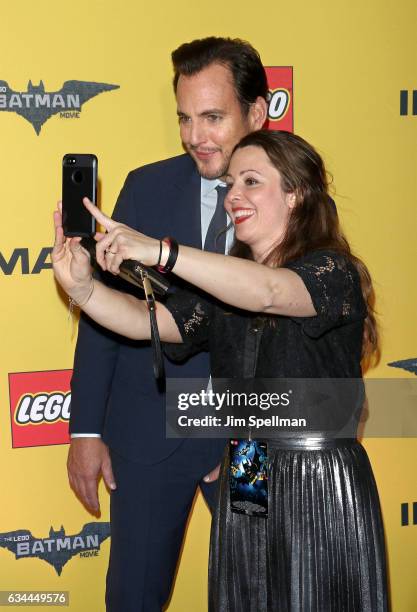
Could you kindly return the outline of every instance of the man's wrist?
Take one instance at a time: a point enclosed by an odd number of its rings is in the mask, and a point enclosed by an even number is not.
[[[101,438],[101,434],[95,433],[74,433],[70,434],[70,436],[71,439],[76,438]]]

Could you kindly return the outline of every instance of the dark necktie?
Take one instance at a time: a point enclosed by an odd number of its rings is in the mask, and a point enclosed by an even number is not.
[[[215,211],[209,225],[204,244],[204,250],[223,254],[225,253],[227,216],[224,207],[224,202],[227,191],[227,187],[219,185],[216,187],[217,195],[217,202]]]

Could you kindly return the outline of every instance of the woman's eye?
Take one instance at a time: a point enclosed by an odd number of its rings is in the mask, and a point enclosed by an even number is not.
[[[245,180],[245,184],[249,186],[255,185],[259,183],[258,182],[255,178],[251,177],[247,177]]]

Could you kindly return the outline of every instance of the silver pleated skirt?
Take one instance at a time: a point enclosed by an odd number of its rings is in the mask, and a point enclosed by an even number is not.
[[[368,457],[362,445],[355,440],[320,439],[269,441],[269,505],[268,518],[254,517],[232,513],[229,507],[229,458],[225,455],[220,476],[219,503],[212,523],[209,575],[209,612],[384,612],[389,609],[388,603],[384,536],[378,494]]]

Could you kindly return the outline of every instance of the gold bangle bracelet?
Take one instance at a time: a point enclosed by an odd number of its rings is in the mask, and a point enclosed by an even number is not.
[[[91,278],[91,283],[89,291],[87,296],[85,300],[81,303],[78,302],[71,297],[69,297],[69,314],[71,315],[75,306],[79,307],[80,308],[84,307],[88,302],[90,299],[93,293],[94,289],[94,278]]]

